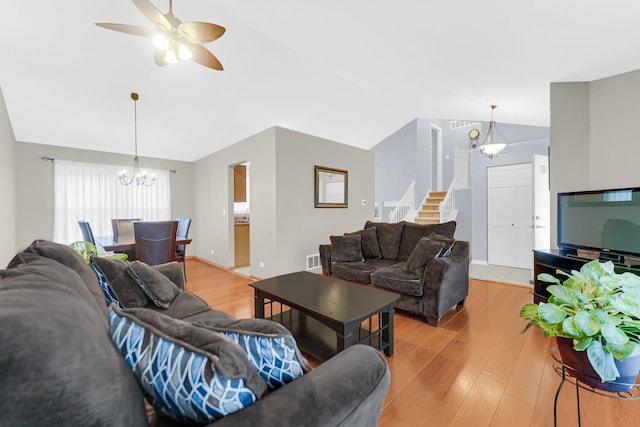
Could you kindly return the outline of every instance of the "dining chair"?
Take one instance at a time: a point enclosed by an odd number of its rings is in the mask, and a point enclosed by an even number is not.
[[[79,219],[78,224],[80,227],[83,236],[83,240],[89,242],[95,246],[95,239],[90,225],[88,221],[84,220],[80,220]]]
[[[134,237],[134,233],[133,224],[142,220],[139,218],[119,218],[117,219],[113,219],[111,220],[113,232],[113,238],[114,242],[123,243],[131,243],[135,241]]]
[[[137,222],[133,223],[135,243],[135,253],[136,259],[150,265],[156,265],[170,262],[175,260],[176,234],[178,225],[178,221],[153,221],[151,222]]]
[[[180,236],[182,238],[187,238],[191,222],[191,218],[172,218],[172,220],[178,221],[177,236]],[[186,245],[177,245],[175,253],[175,260],[183,263],[183,270],[185,282],[187,277],[186,272]]]

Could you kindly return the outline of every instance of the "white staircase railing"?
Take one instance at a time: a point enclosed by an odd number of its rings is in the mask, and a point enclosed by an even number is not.
[[[453,189],[455,189],[456,179],[455,176],[448,189],[445,197],[439,205],[440,217],[440,221],[441,223],[453,220],[457,217],[457,211],[454,207],[453,193]]]
[[[398,203],[396,207],[390,212],[389,217],[389,223],[395,223],[399,222],[403,220],[409,220],[412,215],[415,219],[415,180],[411,182],[411,183],[401,199]]]

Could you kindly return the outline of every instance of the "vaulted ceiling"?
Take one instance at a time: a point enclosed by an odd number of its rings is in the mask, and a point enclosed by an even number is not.
[[[137,105],[139,153],[145,156],[194,161],[269,127],[277,125],[368,149],[414,118],[451,119],[488,121],[491,103],[499,106],[494,118],[499,122],[549,126],[549,82],[590,81],[640,68],[640,2],[629,0],[610,2],[590,0],[535,1],[525,2],[509,0],[394,1],[366,0],[174,0],[173,13],[182,20],[212,22],[227,28],[223,37],[205,46],[221,61],[225,69],[221,73],[189,61],[164,67],[155,66],[151,39],[114,32],[95,26],[96,21],[152,26],[130,0],[32,0],[3,2],[0,32],[0,83],[17,141],[21,141],[132,154],[133,150],[133,103],[130,92],[141,94]],[[169,0],[151,0],[163,13],[169,10]]]

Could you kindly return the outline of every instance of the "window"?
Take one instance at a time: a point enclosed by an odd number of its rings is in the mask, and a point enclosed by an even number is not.
[[[157,182],[152,186],[121,185],[118,179],[118,172],[122,170],[122,166],[55,160],[55,197],[54,241],[66,244],[83,239],[77,220],[86,220],[90,223],[95,236],[112,235],[111,218],[141,218],[146,221],[165,220],[171,218],[170,185],[169,171],[148,169],[149,174],[155,174]]]

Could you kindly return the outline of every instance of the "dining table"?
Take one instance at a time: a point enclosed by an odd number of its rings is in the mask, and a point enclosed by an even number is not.
[[[101,247],[108,252],[124,252],[135,251],[135,241],[119,242],[114,241],[114,236],[98,236],[94,238],[97,245]],[[176,246],[181,245],[187,245],[191,243],[193,239],[183,236],[176,236]]]

